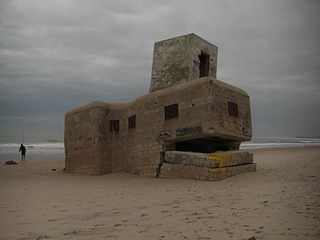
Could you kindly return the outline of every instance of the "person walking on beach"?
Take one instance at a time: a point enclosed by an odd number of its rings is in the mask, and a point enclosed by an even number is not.
[[[26,155],[25,157],[26,153],[26,148],[22,143],[19,150],[20,153],[21,151],[21,158],[22,162],[24,160],[26,160]]]

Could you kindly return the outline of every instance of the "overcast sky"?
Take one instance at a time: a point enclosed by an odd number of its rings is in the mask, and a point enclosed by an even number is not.
[[[246,90],[251,96],[254,136],[320,136],[320,0],[216,0],[180,0],[86,0],[0,0],[0,126],[1,138],[20,137],[23,125],[28,139],[38,135],[45,139],[63,139],[64,113],[74,107],[95,100],[114,102],[129,101],[137,97],[148,93],[151,75],[153,42],[194,32],[219,48],[217,78]]]

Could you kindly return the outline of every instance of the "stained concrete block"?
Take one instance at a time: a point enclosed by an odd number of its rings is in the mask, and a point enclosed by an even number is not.
[[[161,172],[159,177],[164,178],[169,178],[190,179],[201,180],[214,181],[218,181],[239,174],[249,172],[256,172],[256,164],[254,163],[249,164],[230,167],[216,168],[197,167],[191,166],[187,166],[179,164],[173,164],[163,163],[161,167]]]
[[[212,168],[222,167],[233,166],[252,163],[253,161],[253,154],[245,151],[234,151],[218,152],[210,154],[200,153],[189,152],[173,151],[166,151],[164,154],[164,159],[166,163],[177,164],[181,164],[187,166],[203,167]]]
[[[246,151],[228,151],[224,152],[220,151],[221,152],[216,152],[211,154],[205,159],[208,161],[212,161],[216,163],[218,163],[218,167],[225,167],[234,166],[252,163],[253,161],[253,154]]]
[[[200,153],[189,152],[173,151],[166,151],[164,154],[164,159],[166,163],[176,164],[180,164],[188,166],[207,167],[217,167],[218,165],[217,160],[216,162],[212,161],[206,161],[207,158],[210,157],[210,154]]]

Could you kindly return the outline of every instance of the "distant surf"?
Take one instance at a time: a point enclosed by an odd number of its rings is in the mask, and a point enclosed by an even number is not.
[[[316,146],[320,146],[320,138],[263,138],[255,137],[251,141],[242,143],[240,147],[241,150],[260,149],[280,148],[285,147],[293,147]],[[25,143],[27,150],[27,160],[44,160],[63,159],[65,158],[64,151],[64,143],[60,141],[54,140],[48,140],[44,142],[30,143]],[[20,143],[5,143],[2,138],[2,142],[0,139],[0,162],[4,163],[3,162],[11,160],[17,161],[20,160],[20,156],[19,152]]]
[[[242,143],[240,147],[240,149],[246,150],[253,149],[265,149],[274,148],[291,147],[295,147],[316,146],[320,146],[320,138],[264,138],[262,137],[260,138],[256,137],[258,138],[253,138],[251,141]]]

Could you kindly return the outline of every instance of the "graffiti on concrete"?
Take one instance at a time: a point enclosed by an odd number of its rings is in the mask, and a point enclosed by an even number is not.
[[[162,143],[168,139],[172,138],[171,137],[171,131],[160,131],[158,134],[157,138],[157,142]]]
[[[203,129],[202,130],[202,126],[196,126],[194,127],[190,127],[180,128],[176,129],[176,137],[192,136],[196,135],[201,134]]]

